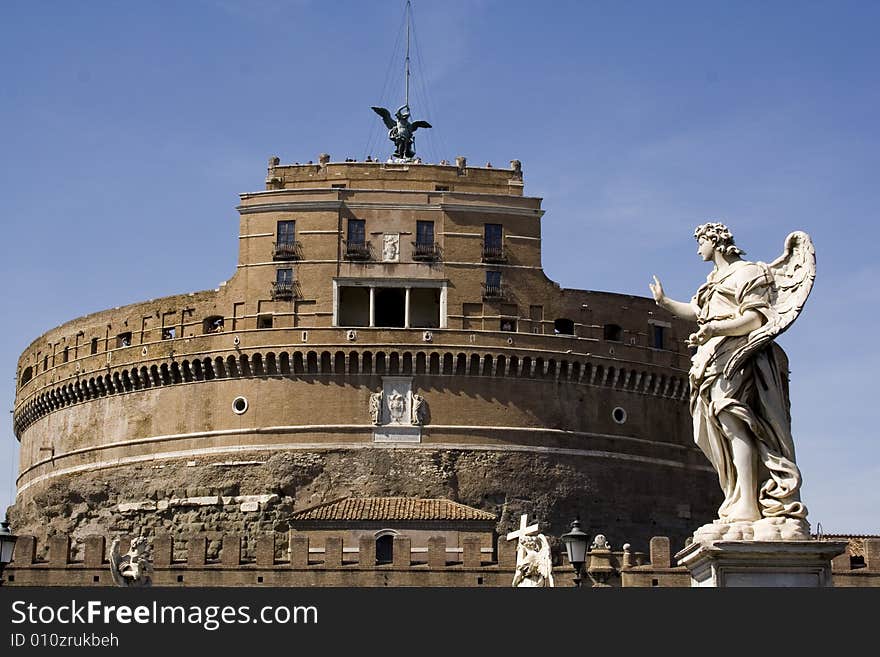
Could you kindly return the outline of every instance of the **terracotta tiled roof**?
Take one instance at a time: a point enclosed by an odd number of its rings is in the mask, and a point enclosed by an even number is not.
[[[492,521],[496,519],[494,514],[445,499],[425,499],[394,497],[374,497],[370,498],[345,498],[293,513],[291,520],[372,520],[395,521],[424,520],[469,520]]]

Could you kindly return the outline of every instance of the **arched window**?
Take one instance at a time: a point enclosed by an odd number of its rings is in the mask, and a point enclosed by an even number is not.
[[[574,321],[566,318],[558,318],[554,320],[554,333],[562,335],[574,335]]]
[[[376,564],[387,564],[393,562],[393,541],[395,532],[387,530],[378,535],[376,539]]]
[[[605,340],[618,342],[622,341],[623,333],[622,329],[619,325],[613,324],[604,324],[603,336]]]
[[[33,376],[33,368],[29,365],[23,372],[21,376],[20,385],[23,386],[31,380]]]
[[[224,328],[224,317],[215,315],[207,317],[203,320],[202,332],[205,334],[223,332]]]

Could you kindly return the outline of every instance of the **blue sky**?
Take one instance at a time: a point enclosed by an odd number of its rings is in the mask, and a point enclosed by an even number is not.
[[[417,0],[412,112],[436,126],[417,135],[419,152],[427,162],[463,155],[476,165],[522,159],[527,193],[544,198],[543,244],[545,272],[564,286],[647,295],[651,274],[659,275],[671,297],[688,299],[707,273],[691,236],[694,225],[713,218],[727,221],[750,258],[768,261],[779,255],[786,234],[796,228],[811,233],[818,253],[817,283],[800,321],[779,340],[791,358],[793,427],[810,520],[827,532],[880,533],[880,453],[873,395],[880,358],[875,332],[880,304],[878,201],[880,86],[878,80],[880,4],[869,2],[552,2],[509,0]],[[388,155],[389,144],[370,105],[396,106],[402,99],[399,40],[404,2],[192,0],[188,2],[5,2],[0,30],[0,188],[3,204],[4,339],[0,348],[0,398],[12,409],[16,358],[32,340],[51,327],[91,311],[181,292],[213,288],[233,273],[237,250],[237,193],[261,189],[268,155],[303,163],[326,151],[336,160]],[[16,443],[9,420],[0,430],[0,507],[10,503]]]

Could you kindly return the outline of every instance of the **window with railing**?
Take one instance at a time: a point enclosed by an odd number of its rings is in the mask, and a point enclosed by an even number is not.
[[[501,224],[492,224],[488,223],[484,225],[484,238],[482,248],[482,260],[485,262],[504,262],[506,258],[503,245],[503,229]]]
[[[295,234],[295,220],[284,220],[277,223],[276,241],[273,246],[273,258],[276,260],[291,260],[300,258],[300,244],[296,241]]]
[[[501,298],[503,295],[503,291],[501,281],[501,272],[497,271],[486,271],[486,278],[483,287],[483,298]]]
[[[358,260],[366,260],[370,258],[370,243],[366,241],[365,220],[355,219],[348,219],[348,225],[347,238],[345,242],[345,257],[349,259]]]
[[[290,268],[281,268],[276,270],[276,280],[273,282],[272,291],[271,290],[273,300],[288,300],[297,298],[296,287],[293,277],[293,270]]]
[[[412,256],[414,260],[429,261],[438,259],[439,255],[439,250],[434,240],[434,221],[417,221],[416,230],[416,239],[413,243],[413,249]]]

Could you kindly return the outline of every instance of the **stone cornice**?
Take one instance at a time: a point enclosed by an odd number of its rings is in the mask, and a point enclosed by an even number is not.
[[[421,212],[462,212],[482,214],[494,214],[524,216],[539,218],[545,213],[542,209],[497,205],[467,204],[442,202],[438,204],[370,202],[352,202],[341,200],[320,200],[310,199],[301,201],[289,201],[266,203],[255,205],[241,205],[236,208],[242,215],[274,212],[293,211],[339,211],[344,207],[355,210],[403,210],[408,211],[417,210]]]

